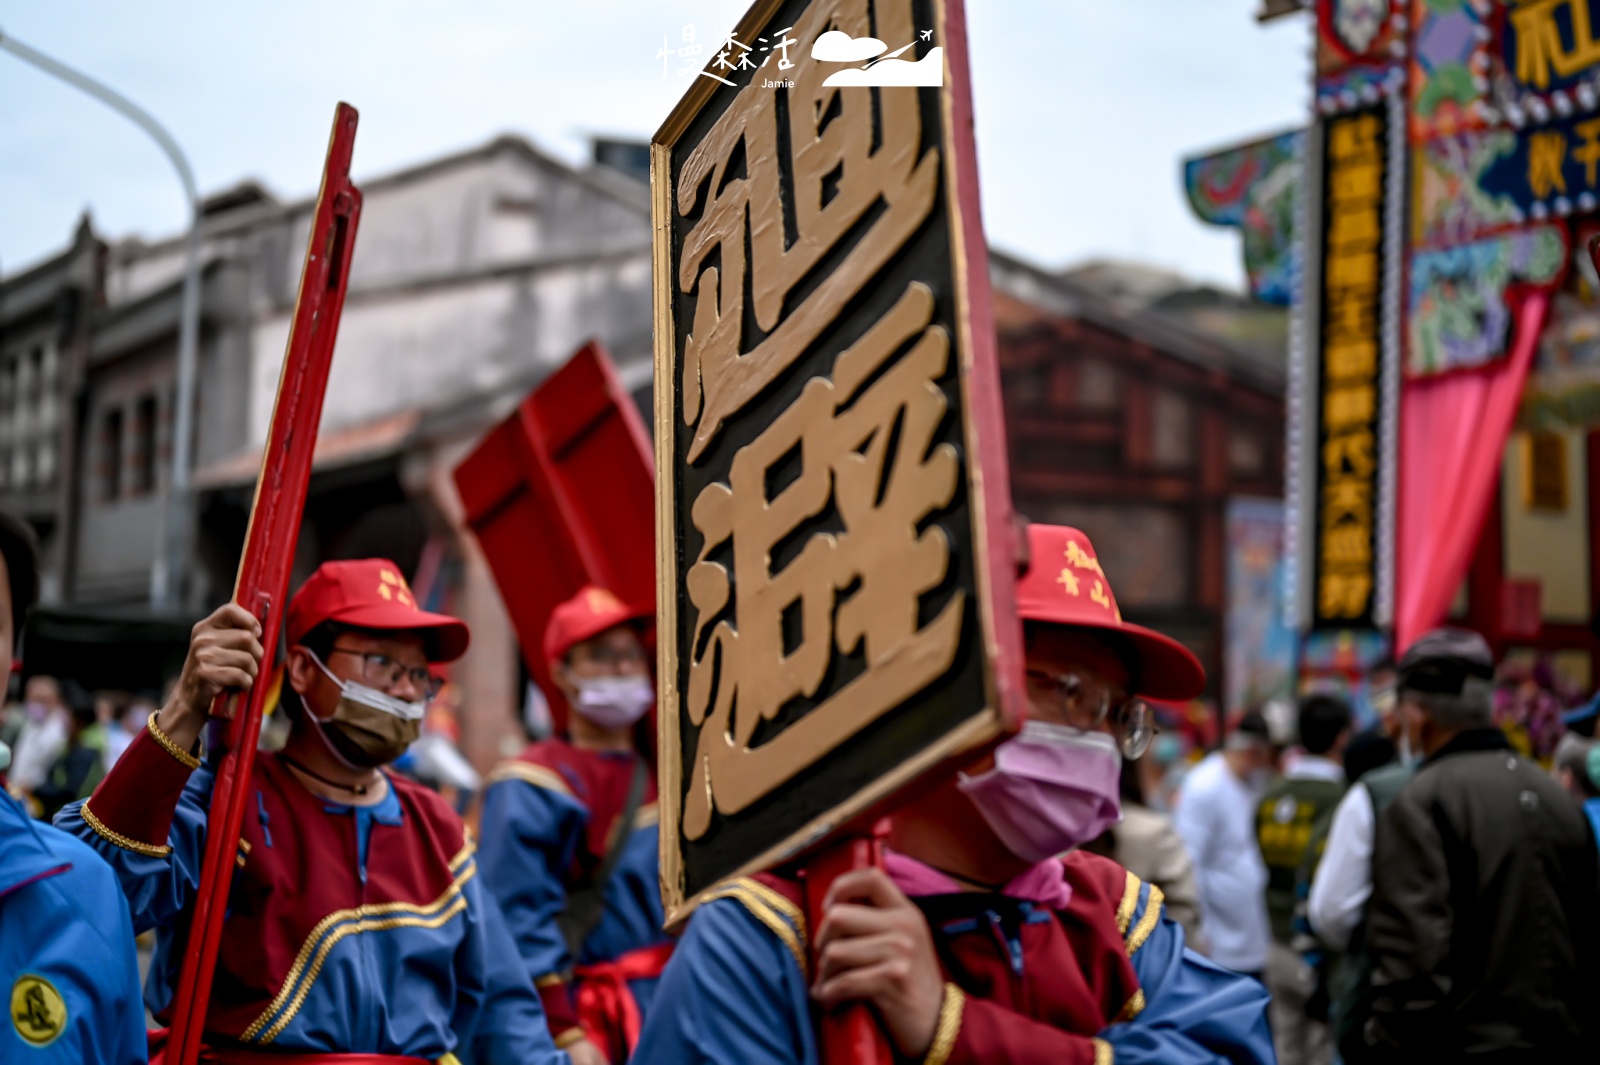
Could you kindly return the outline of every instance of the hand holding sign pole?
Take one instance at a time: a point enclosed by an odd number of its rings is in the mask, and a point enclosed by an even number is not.
[[[260,619],[270,655],[286,595],[310,475],[317,430],[345,293],[363,196],[348,177],[359,113],[343,102],[337,108],[289,339],[233,599]],[[228,893],[268,687],[260,682],[245,693],[220,696],[212,715],[228,719],[222,733],[227,738],[216,764],[200,884],[192,912],[188,944],[180,973],[166,1059],[169,1065],[197,1065]]]
[[[661,701],[662,881],[669,923],[679,923],[725,879],[776,866],[805,867],[805,896],[815,912],[835,876],[878,859],[874,824],[915,788],[943,777],[1021,723],[1021,635],[1014,608],[1013,535],[986,255],[980,219],[961,0],[761,0],[734,31],[741,40],[793,38],[802,57],[779,77],[759,68],[698,79],[652,141],[655,242],[658,603]],[[823,1021],[824,1059],[832,1065],[889,1060],[882,1032],[859,1004]]]

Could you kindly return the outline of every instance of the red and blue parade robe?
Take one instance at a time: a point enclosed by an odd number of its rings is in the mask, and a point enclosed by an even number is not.
[[[929,1053],[928,1065],[1111,1065],[1246,1065],[1276,1061],[1266,1021],[1267,993],[1258,982],[1224,969],[1185,949],[1181,927],[1166,917],[1160,892],[1106,859],[1077,852],[1061,861],[1043,862],[998,893],[962,893],[938,873],[903,856],[890,855],[888,872],[927,917],[948,988],[941,1035]],[[816,1065],[818,1057],[809,989],[811,975],[806,926],[795,882],[765,875],[729,882],[697,910],[665,974],[640,1041],[637,1060],[692,1065]]]
[[[308,792],[278,755],[263,755],[255,763],[205,1028],[212,1061],[257,1060],[252,1052],[300,1052],[310,1055],[349,1053],[393,1056],[403,1061],[461,1061],[482,1065],[565,1065],[566,1057],[552,1045],[538,998],[515,954],[498,910],[483,891],[473,844],[459,818],[435,793],[392,775],[385,800],[367,808],[331,803]],[[68,805],[56,821],[109,861],[120,882],[137,931],[158,929],[157,944],[144,1001],[159,1021],[172,1007],[204,850],[213,773],[159,732],[152,719],[87,801]]]
[[[586,1034],[619,1062],[632,1050],[673,943],[664,933],[658,873],[658,828],[653,774],[631,826],[617,825],[626,803],[636,757],[631,751],[590,751],[556,739],[535,744],[491,773],[480,825],[484,845],[480,857],[486,887],[499,903],[528,973],[538,987],[556,1044],[565,1046]],[[569,889],[593,875],[618,831],[628,832],[619,860],[603,888],[604,912],[573,958],[555,921],[567,904]]]

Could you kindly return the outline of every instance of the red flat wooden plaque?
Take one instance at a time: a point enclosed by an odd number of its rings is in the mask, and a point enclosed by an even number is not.
[[[477,536],[513,622],[526,666],[547,697],[558,727],[565,728],[566,705],[551,681],[542,649],[545,628],[553,609],[589,583],[609,589],[626,604],[652,610],[655,596],[654,522],[654,472],[648,434],[631,397],[625,392],[602,345],[592,340],[537,388],[454,471],[469,525]]]

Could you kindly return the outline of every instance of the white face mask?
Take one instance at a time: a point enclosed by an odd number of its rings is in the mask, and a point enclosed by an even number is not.
[[[574,708],[593,724],[608,730],[624,729],[633,725],[655,704],[656,696],[650,680],[644,676],[626,676],[573,679],[579,693]]]
[[[342,698],[359,705],[386,712],[406,721],[421,721],[425,715],[427,703],[426,699],[409,702],[352,680],[346,680],[335,675],[313,654],[313,659],[331,681],[341,690]]]

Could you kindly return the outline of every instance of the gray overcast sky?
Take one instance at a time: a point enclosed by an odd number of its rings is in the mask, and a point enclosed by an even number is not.
[[[250,177],[288,198],[313,192],[335,101],[345,98],[362,111],[355,158],[358,181],[516,131],[570,161],[582,159],[590,132],[649,137],[688,83],[655,57],[667,35],[675,48],[687,23],[707,48],[736,23],[748,0],[479,0],[451,3],[410,0],[0,0],[0,29],[108,83],[158,117],[188,153],[204,195]],[[1252,17],[1261,0],[970,0],[969,17],[985,225],[992,243],[1052,267],[1100,255],[1156,263],[1237,288],[1243,283],[1237,235],[1195,222],[1183,200],[1178,164],[1182,155],[1301,124],[1307,111],[1309,30],[1302,16],[1259,27]],[[0,273],[10,273],[60,249],[86,206],[103,235],[170,235],[186,222],[176,177],[147,136],[101,104],[0,51]]]

